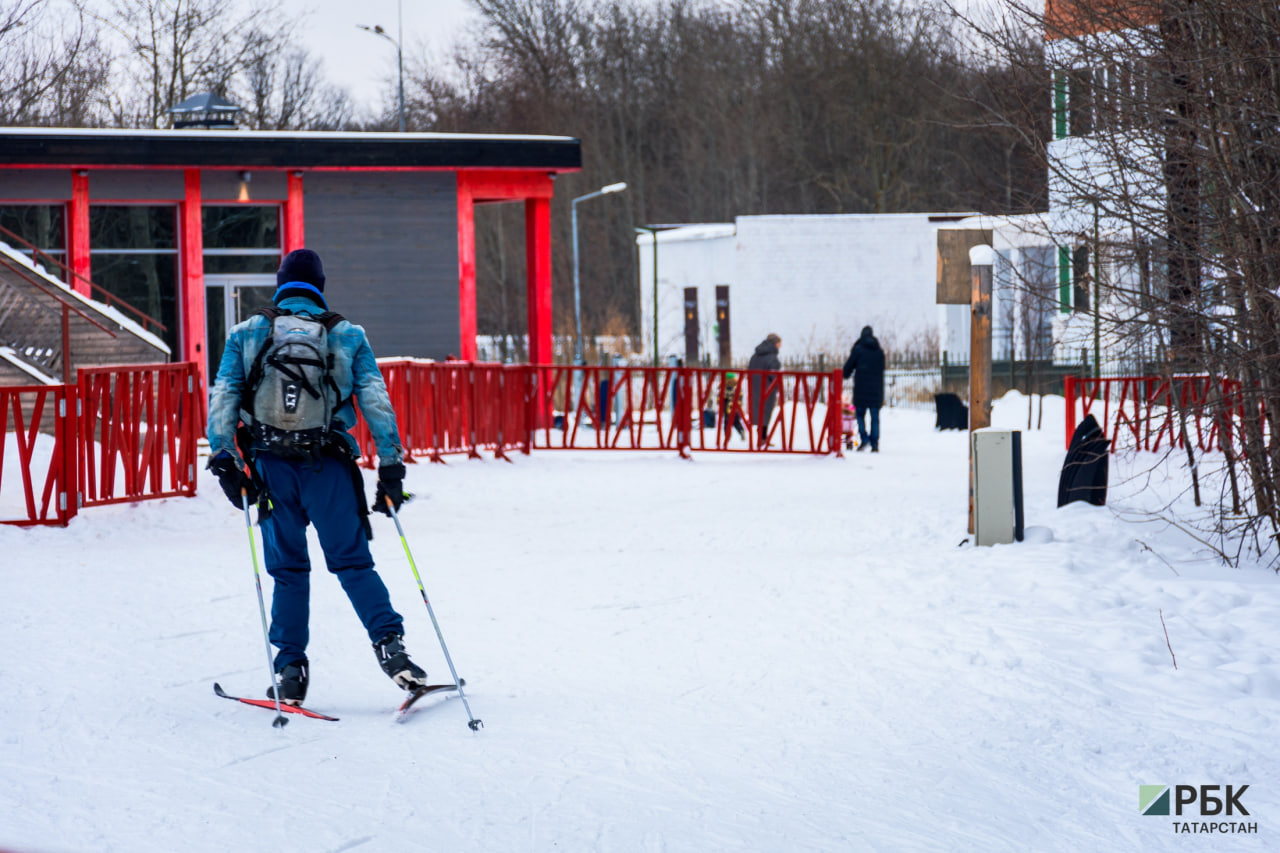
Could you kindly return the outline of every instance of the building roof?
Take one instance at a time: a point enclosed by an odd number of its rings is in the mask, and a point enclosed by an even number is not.
[[[207,92],[195,95],[181,102],[167,111],[171,114],[201,113],[214,111],[219,112],[241,112],[242,108],[211,92]]]
[[[1155,0],[1046,0],[1044,13],[1045,37],[1049,41],[1098,33],[1118,32],[1158,24],[1161,19],[1161,5]]]
[[[345,169],[427,169],[500,168],[543,169],[554,172],[575,171],[581,168],[580,140],[570,137],[530,135],[426,133],[375,133],[286,131],[81,129],[77,128],[0,128],[0,166],[105,167],[109,166]]]

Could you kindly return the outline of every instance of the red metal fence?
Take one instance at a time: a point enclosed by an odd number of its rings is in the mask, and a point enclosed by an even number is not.
[[[477,456],[485,448],[502,457],[510,450],[555,449],[667,450],[686,455],[693,451],[841,454],[840,406],[828,406],[826,401],[842,399],[841,373],[730,371],[720,369],[477,364],[458,362],[437,363],[397,360],[379,362],[397,414],[403,449],[408,459],[424,456],[438,462],[448,452]],[[373,465],[373,441],[362,419],[354,431],[366,463]],[[770,418],[761,433],[766,407]]]
[[[502,459],[510,449],[528,453],[531,448],[527,411],[528,368],[522,365],[478,364],[458,362],[433,362],[397,359],[380,361],[379,366],[396,413],[401,443],[407,462],[422,458],[440,462],[446,454],[464,453],[477,458],[481,449],[489,450]],[[363,417],[358,417],[354,435],[360,447],[363,465],[375,465],[376,448]]]
[[[5,439],[0,448],[0,524],[66,524],[83,507],[196,493],[196,443],[203,426],[198,371],[193,363],[162,365],[109,367],[79,370],[76,385],[0,387]]]
[[[0,387],[0,415],[4,428],[4,441],[0,448],[0,521],[11,524],[64,524],[76,512],[75,386],[61,385]]]
[[[379,363],[396,411],[405,457],[442,461],[444,454],[489,451],[503,459],[510,450],[528,453],[534,449],[605,449],[738,452],[841,455],[841,373],[761,372],[689,368],[531,366],[395,360]],[[0,447],[0,522],[14,524],[66,524],[79,508],[196,493],[197,441],[203,429],[203,394],[194,363],[81,369],[75,385],[0,387],[0,412],[6,439]],[[376,449],[362,419],[354,432],[367,465],[375,464]]]
[[[193,362],[156,366],[79,369],[77,390],[81,401],[79,427],[79,481],[85,507],[155,498],[195,494],[197,441],[204,430],[198,372]]]
[[[1188,441],[1204,452],[1219,450],[1223,439],[1230,442],[1234,422],[1244,414],[1238,402],[1240,385],[1232,380],[1220,379],[1215,383],[1207,376],[1181,376],[1171,378],[1149,377],[1087,378],[1065,377],[1065,441],[1068,445],[1079,419],[1092,413],[1111,442],[1111,452],[1122,449],[1156,451],[1162,446],[1184,448]]]

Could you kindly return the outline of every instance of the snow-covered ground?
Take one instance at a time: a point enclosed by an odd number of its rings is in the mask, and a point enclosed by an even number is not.
[[[1263,850],[1280,848],[1280,581],[1268,568],[1223,568],[1192,537],[1140,515],[1178,491],[1183,472],[1136,478],[1156,457],[1131,455],[1114,461],[1110,507],[1054,507],[1063,448],[1061,402],[1048,404],[1044,431],[1024,434],[1029,542],[984,549],[966,545],[966,434],[934,432],[931,413],[886,410],[881,453],[837,459],[542,451],[515,460],[411,466],[407,486],[421,496],[402,511],[411,545],[472,706],[486,727],[473,733],[456,697],[427,708],[401,727],[391,720],[400,694],[383,675],[336,581],[320,571],[313,588],[311,706],[343,718],[335,724],[299,718],[274,730],[272,713],[215,698],[211,684],[257,697],[268,683],[245,526],[204,471],[199,497],[85,510],[68,529],[0,529],[0,800],[0,849],[37,853],[216,851],[936,851]],[[1173,818],[1139,814],[1138,785],[1250,785],[1241,799],[1256,835],[1177,834]],[[448,672],[392,524],[376,516],[375,558],[407,623],[409,647],[435,678]],[[999,404],[997,424],[1025,422],[1025,401]]]

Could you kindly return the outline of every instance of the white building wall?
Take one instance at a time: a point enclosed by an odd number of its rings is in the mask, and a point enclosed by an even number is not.
[[[912,345],[937,344],[938,320],[935,298],[937,225],[926,212],[918,214],[738,217],[733,225],[694,225],[658,233],[658,277],[659,353],[663,360],[671,353],[683,356],[683,287],[698,287],[701,353],[716,358],[714,293],[716,284],[730,285],[730,323],[734,361],[745,361],[768,333],[775,332],[783,338],[783,357],[847,353],[863,325],[872,325],[883,346],[891,352]],[[640,301],[647,357],[651,358],[653,303],[652,243],[649,234],[638,235]]]
[[[936,334],[936,228],[928,214],[776,216],[738,218],[738,261],[740,286],[732,298],[734,359],[748,357],[760,341],[772,331],[783,337],[783,354],[844,353],[852,346],[863,326],[871,325],[887,352],[901,351]]]
[[[688,225],[658,233],[657,268],[657,311],[659,319],[657,351],[663,365],[671,354],[683,358],[685,354],[683,300],[685,287],[697,287],[699,300],[700,350],[704,355],[717,353],[713,328],[715,322],[714,293],[716,284],[731,284],[736,266],[734,255],[736,230],[732,224]],[[637,234],[639,300],[641,309],[641,336],[646,363],[652,363],[654,334],[654,255],[652,234]]]

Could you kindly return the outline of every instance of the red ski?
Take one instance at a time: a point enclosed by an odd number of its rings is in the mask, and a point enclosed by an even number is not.
[[[250,705],[271,710],[276,710],[277,706],[274,699],[256,699],[234,696],[226,693],[216,682],[213,686],[217,696]],[[323,714],[298,706],[281,703],[278,710],[288,713],[297,714],[315,719],[338,722],[339,718]]]

